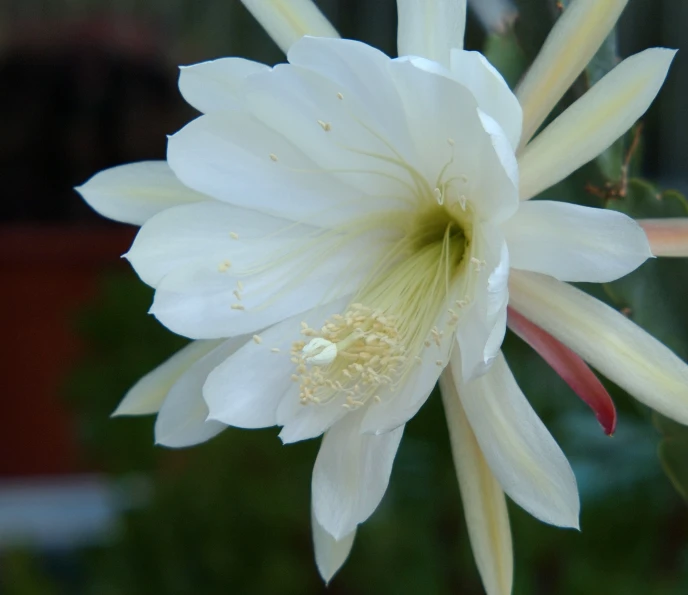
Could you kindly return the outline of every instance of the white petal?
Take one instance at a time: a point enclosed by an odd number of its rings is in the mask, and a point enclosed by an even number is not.
[[[264,331],[253,340],[249,341],[210,373],[203,388],[203,394],[210,411],[209,418],[235,427],[258,428],[277,425],[277,408],[284,394],[292,394],[298,402],[298,392],[291,391],[294,385],[290,377],[295,371],[295,364],[291,362],[290,350],[293,342],[301,339],[301,321],[306,320],[313,327],[320,327],[332,314],[340,311],[347,304],[346,299],[314,309],[302,315],[288,319]]]
[[[223,263],[227,268],[222,272],[234,278],[238,275],[248,276],[250,271],[271,259],[276,260],[275,254],[284,254],[284,250],[300,234],[307,236],[314,233],[315,229],[306,225],[295,227],[291,222],[251,210],[237,207],[216,201],[205,202],[171,208],[153,217],[143,225],[126,257],[144,282],[153,287],[157,286],[165,276],[176,270],[197,263],[212,266],[217,270]]]
[[[417,163],[416,151],[409,136],[404,109],[389,72],[392,61],[381,53],[359,42],[347,40],[305,39],[295,45],[288,57],[296,63],[276,66],[269,74],[252,77],[247,92],[247,105],[254,116],[282,138],[288,139],[297,153],[293,156],[272,150],[291,171],[292,183],[327,181],[331,186],[317,204],[323,209],[326,200],[339,218],[348,213],[362,215],[368,210],[405,207],[403,201],[414,190],[409,168]],[[310,160],[311,166],[301,165],[295,161],[299,155]],[[334,192],[342,185],[339,198]]]
[[[113,167],[97,173],[84,184],[76,189],[91,207],[103,216],[122,222],[140,225],[162,210],[179,205],[208,199],[208,197],[189,188],[179,181],[165,161],[148,161]]]
[[[475,265],[471,262],[466,276],[470,280],[466,293],[470,303],[461,307],[456,332],[456,341],[461,362],[461,372],[465,381],[475,378],[487,371],[493,363],[504,337],[506,330],[506,309],[508,298],[509,252],[499,230],[491,226],[484,224],[475,228],[473,238],[470,257],[483,264]]]
[[[219,345],[221,341],[193,341],[173,355],[163,363],[140,379],[127,393],[112,415],[140,415],[156,413],[160,408],[168,392],[179,378],[196,362]]]
[[[511,595],[513,576],[513,555],[511,534],[506,499],[499,483],[493,475],[477,442],[464,411],[449,366],[440,378],[440,385],[449,431],[452,450],[471,546],[487,595]]]
[[[170,447],[185,447],[207,441],[225,429],[226,425],[214,420],[208,420],[208,408],[203,398],[202,389],[209,373],[250,339],[244,336],[227,340],[196,362],[177,380],[168,393],[156,419],[155,430],[156,443]]]
[[[448,70],[446,76],[427,70],[418,59],[393,60],[390,69],[407,112],[408,124],[419,159],[417,168],[426,180],[439,183],[451,179],[448,189],[448,202],[454,202],[461,195],[469,201],[479,219],[500,222],[511,216],[517,208],[517,165],[512,148],[500,126],[491,118],[479,110],[475,97],[464,85],[453,79]]]
[[[521,147],[527,143],[557,103],[590,61],[616,23],[628,0],[575,0],[568,5],[550,33],[536,59],[520,84],[516,93],[523,108],[524,120]]]
[[[294,385],[291,389],[284,394],[277,409],[277,424],[283,427],[278,437],[286,444],[313,438],[321,435],[348,413],[340,401],[336,400],[327,404],[314,404],[302,405],[299,400],[299,393],[298,386]]]
[[[369,134],[372,129],[378,137],[385,138],[394,149],[408,160],[414,160],[414,149],[408,131],[402,102],[389,72],[390,58],[380,51],[364,43],[352,40],[337,40],[318,38],[303,38],[290,49],[288,56],[290,64],[305,68],[325,78],[334,86],[336,101],[333,106],[327,105],[327,113],[333,112],[333,107],[344,108],[350,115],[355,108],[356,120],[349,125],[357,125],[364,121],[367,128],[368,143],[377,140]],[[336,95],[337,89],[342,95],[342,100]]]
[[[672,60],[676,52],[672,50],[652,48],[630,57],[618,65],[554,121],[527,146],[519,157],[520,175],[520,194],[522,200],[528,199],[555,184],[583,165],[597,156],[628,130],[646,111],[656,96],[665,79]]]
[[[232,57],[214,60],[180,68],[179,88],[182,95],[187,102],[202,113],[207,113],[235,108],[241,106],[246,77],[255,73],[270,70],[266,65],[241,58]]]
[[[270,269],[265,273],[248,279],[240,302],[235,295],[238,280],[223,276],[215,267],[200,267],[195,265],[180,269],[166,276],[156,290],[154,302],[149,311],[168,328],[178,334],[192,338],[219,338],[254,332],[318,305],[349,294],[359,286],[363,273],[356,270],[351,278],[347,275],[351,268],[350,255],[344,253],[321,262],[311,271],[298,265],[313,265],[312,261],[296,261],[293,266]],[[310,274],[303,279],[304,270]]]
[[[646,235],[636,222],[622,213],[604,209],[590,208],[568,203],[538,200],[522,204],[517,213],[503,227],[509,248],[511,267],[547,274],[564,281],[597,282],[610,282],[631,272],[652,256]]]
[[[151,311],[162,323],[175,332],[196,338],[218,338],[253,332],[297,313],[351,292],[359,286],[375,256],[385,245],[384,240],[375,240],[365,235],[350,239],[333,234],[320,238],[316,237],[314,228],[303,225],[296,226],[282,220],[252,211],[213,201],[166,210],[153,218],[141,229],[127,257],[143,280],[157,289]]]
[[[246,7],[280,48],[286,53],[294,42],[306,35],[321,37],[339,37],[338,33],[316,6],[312,0],[241,0]]]
[[[453,76],[473,93],[480,109],[496,121],[504,131],[513,149],[517,148],[520,139],[522,122],[522,109],[517,99],[501,75],[487,60],[480,52],[456,50],[452,50],[450,68]]]
[[[386,491],[394,460],[403,432],[404,426],[382,435],[360,434],[361,415],[357,412],[349,414],[325,433],[315,464],[312,481],[312,498],[314,515],[322,527],[336,539],[342,540],[374,512]]]
[[[440,63],[449,66],[450,52],[453,48],[463,48],[463,42],[466,19],[466,0],[397,0],[398,14],[398,28],[397,43],[399,56],[420,56]]]
[[[168,144],[168,162],[179,178],[188,186],[222,201],[238,206],[261,211],[279,217],[309,223],[331,222],[340,223],[342,209],[347,213],[359,212],[349,204],[360,198],[360,193],[344,185],[306,156],[294,145],[281,135],[242,110],[232,110],[225,112],[216,112],[196,119],[170,138]],[[251,85],[263,79],[264,75],[251,76]],[[319,129],[317,122],[313,120],[313,124]]]
[[[504,490],[517,504],[544,522],[563,527],[578,527],[579,501],[575,477],[565,456],[532,408],[518,386],[501,352],[489,371],[484,375],[468,383],[462,383],[456,372],[460,369],[458,360],[452,357],[452,369],[457,390],[467,417],[480,447],[492,471]]]
[[[318,522],[313,511],[311,517],[312,531],[316,565],[321,576],[327,585],[344,563],[348,557],[354,542],[356,532],[355,530],[338,541],[333,538]]]
[[[688,366],[669,349],[630,320],[604,303],[569,285],[543,275],[513,271],[510,283],[511,305],[523,315],[569,347],[600,372],[646,405],[683,424],[688,424]]]

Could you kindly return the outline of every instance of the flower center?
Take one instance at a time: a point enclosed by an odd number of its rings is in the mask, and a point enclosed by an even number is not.
[[[459,318],[452,310],[448,310],[448,300],[462,274],[471,239],[470,212],[461,205],[458,216],[446,205],[435,203],[420,208],[413,213],[386,214],[388,226],[390,222],[401,231],[400,237],[376,264],[346,312],[331,316],[319,330],[302,323],[302,334],[307,340],[293,342],[291,353],[297,371],[291,378],[300,385],[300,400],[302,404],[321,404],[340,399],[344,407],[353,409],[372,401],[380,401],[395,391],[412,371],[414,362],[422,362],[422,357],[432,357],[439,366],[443,361],[423,352],[433,347],[439,348],[445,335],[453,333],[453,328],[438,328],[438,321],[443,313],[450,312],[448,327],[453,326]]]

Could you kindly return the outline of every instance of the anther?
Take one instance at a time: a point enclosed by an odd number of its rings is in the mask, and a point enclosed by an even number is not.
[[[273,353],[280,353],[280,348],[278,348],[275,347],[270,349],[270,351]]]
[[[236,310],[245,310],[245,307],[241,304],[232,304],[231,307],[231,309]]]
[[[231,262],[228,260],[223,261],[219,266],[218,264],[218,271],[222,273],[226,272],[231,266]]]
[[[233,294],[240,302],[242,298],[242,297],[239,291],[240,290],[235,289],[234,291],[233,289]]]
[[[273,162],[277,162],[278,161],[278,157],[273,153],[271,153],[270,152],[269,157]]]
[[[253,338],[254,343],[259,344],[263,343],[262,342],[262,338],[258,335],[253,335],[252,340]]]
[[[471,257],[470,262],[474,265],[476,273],[482,270],[486,265],[486,261],[482,260],[479,259],[475,257]]]
[[[239,235],[238,234],[234,232],[230,232],[229,234],[232,239],[239,239]]]
[[[330,123],[329,122],[325,122],[321,120],[317,120],[317,122],[321,127],[326,132],[331,130],[332,128]]]
[[[343,94],[340,92],[337,93],[337,98],[341,100],[345,99],[344,98]]]
[[[440,188],[436,187],[433,191],[433,192],[435,199],[439,205],[443,205],[444,201],[444,197],[442,192]]]

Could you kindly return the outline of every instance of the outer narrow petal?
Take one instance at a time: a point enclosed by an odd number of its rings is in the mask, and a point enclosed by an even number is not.
[[[453,77],[471,90],[475,97],[481,110],[496,121],[505,133],[513,149],[517,148],[521,136],[522,116],[522,109],[517,99],[502,76],[487,60],[480,52],[456,50],[451,51],[451,70]]]
[[[494,364],[486,374],[471,382],[464,384],[456,376],[454,379],[461,403],[480,447],[492,471],[506,493],[518,504],[540,520],[558,526],[578,528],[579,502],[576,481],[566,457],[536,414],[519,388],[501,352]],[[454,375],[460,368],[460,363],[453,356],[451,364]]]
[[[642,229],[634,220],[619,212],[602,209],[590,208],[568,203],[539,200],[522,204],[516,214],[503,227],[508,246],[512,267],[547,274],[564,281],[599,282],[609,282],[624,276],[634,270],[652,255],[646,236]]]
[[[179,87],[181,93],[186,101],[202,113],[225,110],[237,107],[241,104],[245,81],[248,76],[255,73],[270,70],[266,65],[256,62],[236,57],[229,57],[205,62],[180,68]]]
[[[170,447],[185,447],[207,441],[225,429],[226,425],[214,420],[208,420],[208,408],[203,398],[202,389],[209,373],[250,339],[244,336],[227,340],[196,362],[177,380],[168,393],[156,419],[155,430],[156,443]]]
[[[491,472],[464,412],[449,366],[440,378],[440,385],[449,431],[452,450],[471,546],[487,595],[510,595],[513,581],[513,557],[511,533],[505,496],[499,483]]]
[[[348,557],[354,542],[356,529],[338,541],[333,538],[318,522],[313,511],[311,517],[313,540],[316,564],[319,572],[327,585],[344,563]]]
[[[587,65],[616,23],[628,0],[573,0],[565,10],[553,28],[536,59],[519,86],[516,93],[523,108],[524,121],[521,147],[527,143],[559,100]]]
[[[688,366],[664,345],[611,307],[573,287],[543,275],[513,271],[510,280],[510,305],[526,317],[572,349],[599,371],[646,405],[684,424],[688,424]]]
[[[374,512],[386,491],[393,463],[403,432],[404,426],[382,435],[360,434],[361,414],[349,414],[325,433],[315,464],[312,481],[312,498],[315,517],[324,529],[337,540],[342,540]]]
[[[171,207],[208,199],[208,197],[187,187],[179,181],[165,161],[147,161],[114,167],[97,173],[84,184],[76,189],[93,209],[105,217],[126,223],[141,225],[156,213]]]
[[[311,0],[241,0],[246,7],[280,48],[286,53],[293,44],[305,35],[320,37],[339,37],[339,34]]]
[[[513,309],[509,307],[508,318],[509,328],[536,351],[557,373],[585,403],[590,406],[607,435],[612,435],[615,431],[617,415],[615,407],[611,397],[597,377],[582,359],[570,349]]]
[[[675,50],[652,48],[644,51],[625,60],[610,72],[554,121],[525,148],[519,158],[520,174],[520,194],[522,201],[530,198],[563,179],[606,149],[629,129],[646,111],[658,93],[667,75]]]
[[[645,232],[649,241],[652,252],[655,256],[670,257],[688,257],[688,218],[672,218],[670,219],[652,219],[638,220],[638,222]]]
[[[451,49],[455,48],[462,49],[465,29],[466,15],[466,0],[397,0],[398,14],[398,28],[397,43],[399,56],[421,56],[449,67],[450,53]]]
[[[144,415],[158,412],[168,392],[179,378],[196,362],[219,345],[222,341],[210,340],[201,340],[192,342],[177,352],[159,366],[144,376],[129,390],[112,415]]]

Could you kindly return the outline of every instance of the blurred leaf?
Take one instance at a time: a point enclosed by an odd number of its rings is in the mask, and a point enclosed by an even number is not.
[[[682,194],[674,190],[661,191],[649,181],[637,178],[631,178],[628,182],[627,195],[621,198],[609,200],[606,205],[608,208],[622,212],[636,219],[647,218],[680,217],[688,216],[688,202]]]
[[[666,438],[659,444],[659,456],[662,463],[662,467],[676,489],[684,499],[688,501],[688,430],[684,429],[685,433],[684,437],[678,438]]]
[[[509,29],[503,34],[492,33],[487,37],[483,51],[485,56],[488,60],[502,75],[511,88],[514,88],[527,68],[529,62],[527,57],[522,49],[519,45],[514,29]]]
[[[0,582],[1,592],[5,595],[57,595],[58,590],[45,571],[36,555],[28,551],[21,550],[9,551],[3,558],[2,571]]]

